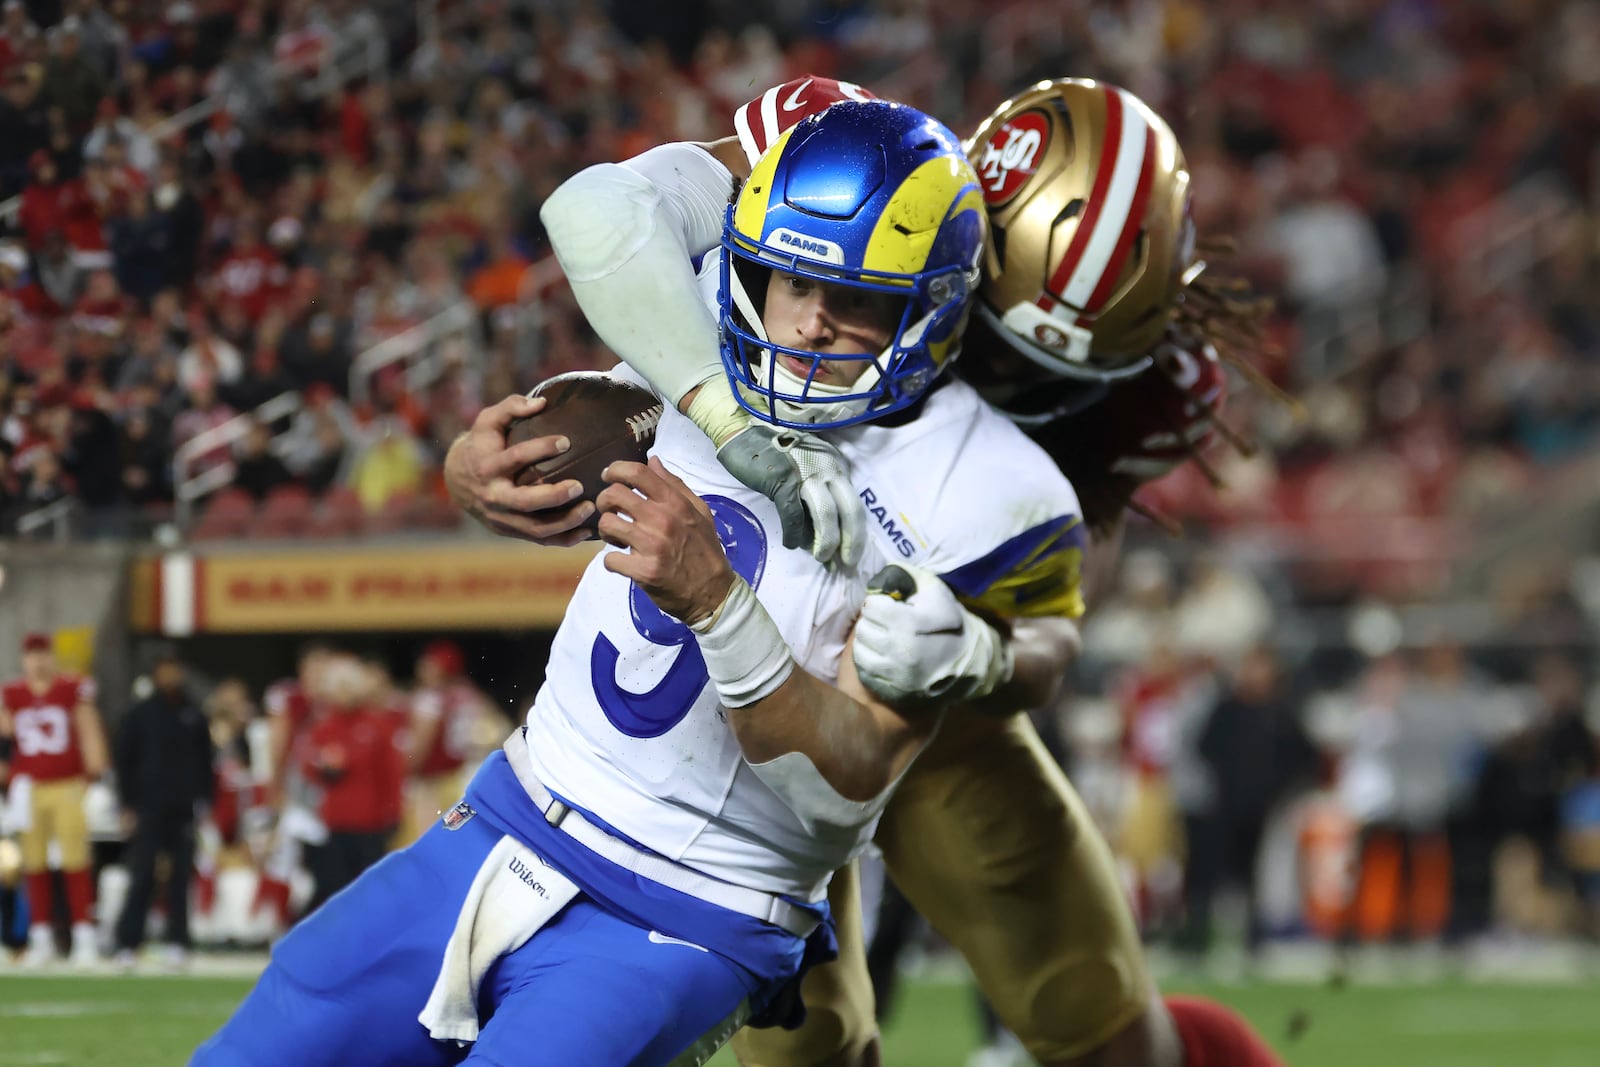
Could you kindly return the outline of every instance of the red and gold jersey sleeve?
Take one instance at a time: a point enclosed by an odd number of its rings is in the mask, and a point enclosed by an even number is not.
[[[783,133],[805,118],[819,113],[839,101],[876,99],[875,95],[856,84],[813,75],[806,75],[770,89],[737,109],[734,116],[735,129],[742,147],[752,167]]]
[[[77,677],[64,675],[58,679],[56,684],[63,702],[73,706],[80,704],[95,704],[98,693],[96,682],[90,677]]]

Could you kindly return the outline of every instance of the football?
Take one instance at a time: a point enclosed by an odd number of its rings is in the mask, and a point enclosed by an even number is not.
[[[546,407],[536,414],[513,421],[507,432],[508,446],[537,436],[564,435],[571,441],[570,451],[524,468],[515,478],[516,485],[527,486],[577,480],[584,486],[583,498],[593,501],[606,486],[600,475],[610,463],[621,460],[645,461],[665,406],[660,398],[646,388],[601,372],[571,372],[546,379],[527,395],[546,397]],[[583,525],[593,530],[598,524],[598,512]]]

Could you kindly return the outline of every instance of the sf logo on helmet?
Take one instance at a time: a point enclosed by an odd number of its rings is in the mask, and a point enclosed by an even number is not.
[[[1041,323],[1035,325],[1033,331],[1036,341],[1045,348],[1061,352],[1065,352],[1070,346],[1070,340],[1064,332],[1052,326]]]
[[[989,139],[978,167],[986,202],[991,206],[997,206],[1011,199],[1034,173],[1048,141],[1049,127],[1047,118],[1040,111],[1027,111],[1006,123]]]

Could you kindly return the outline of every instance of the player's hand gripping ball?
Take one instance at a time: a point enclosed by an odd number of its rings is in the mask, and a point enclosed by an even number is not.
[[[546,405],[540,412],[512,421],[506,436],[508,446],[537,436],[566,435],[572,446],[565,452],[522,469],[513,480],[519,487],[575,480],[583,485],[582,499],[593,501],[607,486],[600,475],[613,462],[624,460],[645,463],[664,409],[661,399],[648,389],[601,372],[572,372],[547,379],[528,394],[546,398]],[[582,526],[594,531],[599,517],[597,510]]]

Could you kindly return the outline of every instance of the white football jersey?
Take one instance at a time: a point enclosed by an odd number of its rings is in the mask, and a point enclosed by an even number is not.
[[[672,860],[731,883],[812,901],[822,898],[830,874],[866,847],[877,822],[875,812],[860,825],[818,832],[806,826],[746,765],[688,628],[660,612],[643,592],[602,565],[607,549],[589,563],[553,643],[547,677],[528,715],[527,740],[535,773],[555,794],[600,818],[618,833]],[[911,561],[941,574],[965,598],[976,601],[1020,572],[1036,587],[1042,560],[1057,561],[1081,550],[1082,527],[1073,490],[1046,455],[964,384],[951,380],[932,392],[917,417],[900,425],[851,427],[828,434],[850,461],[857,490],[871,517],[872,541],[855,570],[824,568],[806,551],[783,548],[776,507],[729,475],[700,429],[670,406],[659,426],[653,454],[710,504],[730,559],[777,624],[801,668],[832,684],[869,578],[889,562]],[[1047,575],[1076,575],[1076,559],[1067,567],[1046,567]]]

